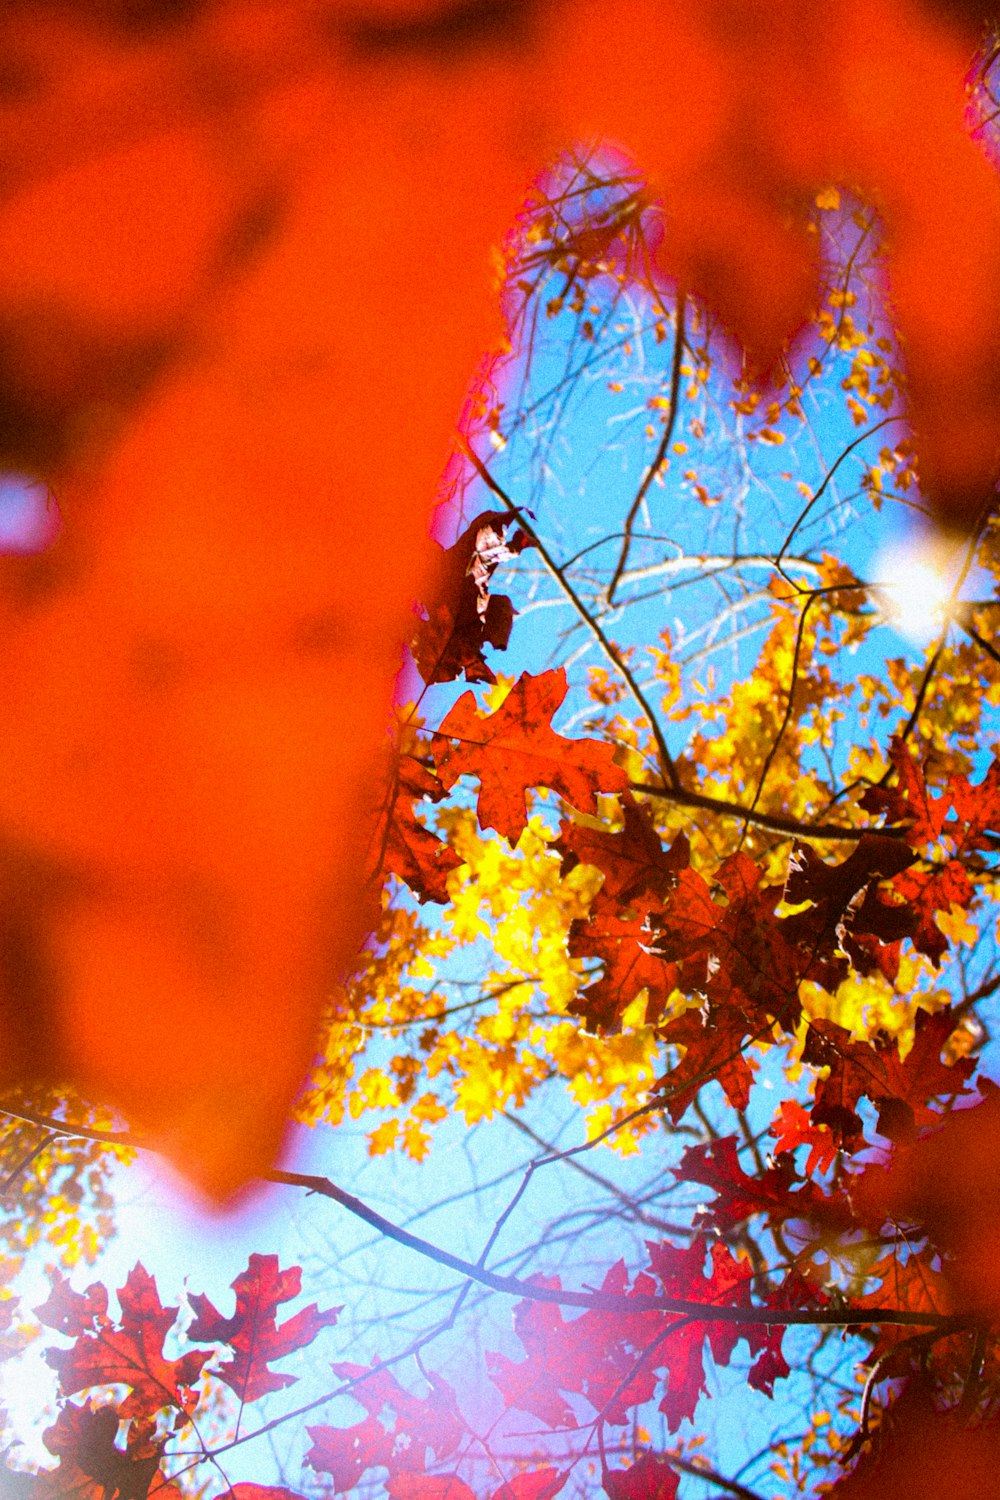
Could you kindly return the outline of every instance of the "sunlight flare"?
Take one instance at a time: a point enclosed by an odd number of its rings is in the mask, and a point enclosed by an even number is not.
[[[957,574],[958,561],[953,547],[949,546],[938,536],[909,537],[888,547],[879,554],[874,571],[877,582],[872,588],[872,598],[888,623],[911,643],[918,646],[926,646],[942,630],[949,608]]]

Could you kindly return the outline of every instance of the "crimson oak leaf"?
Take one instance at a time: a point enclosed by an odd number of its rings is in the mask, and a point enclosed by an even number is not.
[[[116,1441],[125,1411],[114,1405],[80,1407],[70,1403],[62,1408],[53,1426],[44,1433],[44,1442],[49,1451],[60,1460],[58,1469],[40,1473],[30,1494],[38,1500],[145,1500],[154,1492],[158,1500],[181,1500],[181,1492],[166,1480],[159,1468],[162,1445],[148,1440],[144,1431],[131,1424],[125,1450],[118,1447]]]
[[[917,1011],[914,1045],[904,1059],[900,1056],[897,1039],[877,1033],[872,1042],[851,1040],[850,1033],[831,1020],[819,1018],[811,1022],[801,1057],[812,1066],[829,1068],[828,1076],[818,1082],[812,1116],[815,1124],[826,1124],[842,1136],[846,1149],[858,1149],[863,1141],[862,1124],[855,1107],[864,1096],[878,1107],[878,1133],[895,1142],[912,1140],[920,1127],[938,1123],[941,1115],[929,1105],[934,1097],[951,1098],[968,1092],[965,1083],[975,1064],[968,1058],[949,1064],[942,1061],[942,1051],[957,1024],[948,1007],[934,1014]]]
[[[82,1328],[70,1350],[46,1350],[45,1359],[58,1373],[61,1392],[67,1396],[92,1387],[123,1384],[132,1388],[120,1409],[123,1419],[149,1417],[166,1406],[188,1414],[197,1400],[193,1388],[209,1355],[191,1350],[178,1360],[168,1360],[163,1353],[163,1340],[174,1324],[178,1308],[162,1308],[153,1278],[137,1263],[118,1294],[123,1316],[118,1327],[102,1316],[95,1316],[92,1330]],[[74,1314],[69,1312],[65,1320],[71,1322]]]
[[[302,1496],[283,1487],[263,1486],[250,1482],[243,1482],[237,1484],[222,1496],[219,1500],[306,1500]]]
[[[376,833],[375,841],[382,873],[393,873],[423,902],[429,899],[444,904],[448,899],[447,876],[462,863],[460,855],[417,818],[416,799],[427,797],[438,802],[445,794],[445,789],[435,775],[413,756],[407,754],[400,757],[397,781],[389,808]]]
[[[483,656],[484,645],[506,650],[515,612],[508,596],[491,594],[489,584],[496,567],[518,555],[527,546],[535,545],[519,527],[508,544],[505,533],[513,518],[506,512],[487,512],[474,519],[450,549],[446,549],[440,570],[437,594],[415,634],[413,648],[416,665],[426,684],[453,681],[464,672],[467,682],[495,682],[495,675]]]
[[[314,1470],[331,1474],[336,1494],[355,1488],[370,1467],[387,1467],[392,1480],[425,1460],[428,1447],[440,1461],[456,1449],[464,1432],[454,1391],[445,1379],[432,1372],[428,1376],[432,1394],[423,1400],[404,1389],[388,1369],[341,1362],[333,1366],[334,1375],[353,1382],[350,1396],[367,1410],[367,1417],[347,1429],[323,1425],[307,1429],[313,1444],[305,1460]],[[386,1415],[393,1411],[393,1427],[387,1426]]]
[[[624,825],[621,831],[593,829],[579,823],[564,821],[559,838],[553,846],[562,855],[562,874],[566,874],[579,863],[589,864],[600,870],[605,879],[593,903],[593,909],[598,910],[610,904],[626,905],[646,895],[662,897],[675,883],[679,871],[687,867],[689,860],[689,841],[683,833],[676,837],[668,850],[664,850],[659,836],[648,813],[627,791],[622,798]]]
[[[73,1290],[67,1278],[57,1269],[52,1273],[49,1295],[45,1302],[34,1309],[36,1316],[42,1324],[70,1337],[77,1337],[85,1332],[91,1333],[108,1325],[108,1296],[106,1288],[100,1283],[92,1284],[83,1294]]]
[[[191,1294],[189,1300],[197,1315],[187,1334],[194,1342],[219,1342],[228,1344],[234,1356],[215,1371],[243,1402],[253,1401],[266,1394],[294,1383],[298,1377],[269,1370],[270,1361],[279,1359],[311,1343],[323,1327],[335,1324],[341,1308],[319,1312],[315,1303],[297,1313],[279,1327],[276,1322],[276,1306],[297,1296],[301,1288],[301,1268],[293,1267],[280,1271],[277,1255],[253,1254],[249,1258],[248,1266],[231,1284],[236,1294],[236,1309],[231,1317],[224,1317],[204,1294]]]
[[[463,695],[446,716],[435,739],[434,756],[441,782],[449,790],[463,773],[473,775],[481,780],[477,811],[481,829],[494,828],[514,846],[527,825],[526,789],[543,786],[554,791],[582,812],[595,813],[597,792],[620,793],[628,787],[625,773],[614,763],[612,746],[596,740],[568,740],[551,729],[551,718],[564,701],[568,685],[564,669],[559,668],[534,676],[523,674],[498,710],[488,716],[479,715],[472,692]]]
[[[307,1429],[312,1445],[304,1460],[316,1471],[330,1474],[335,1494],[345,1493],[355,1488],[369,1468],[390,1466],[394,1448],[394,1438],[373,1415],[348,1428],[336,1428],[326,1424],[311,1426]]]

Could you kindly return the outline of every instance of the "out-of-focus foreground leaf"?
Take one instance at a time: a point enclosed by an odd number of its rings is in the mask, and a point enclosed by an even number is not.
[[[467,382],[496,331],[488,261],[530,180],[563,146],[595,133],[631,151],[669,208],[659,267],[707,298],[765,371],[810,307],[814,266],[805,208],[830,181],[859,188],[880,206],[893,249],[890,292],[904,338],[925,482],[942,515],[969,526],[994,478],[1000,381],[992,340],[1000,297],[1000,186],[962,127],[969,39],[905,0],[737,2],[410,2],[19,0],[0,19],[0,460],[53,483],[64,516],[61,536],[44,555],[0,564],[0,692],[8,728],[0,742],[0,1082],[70,1079],[156,1137],[206,1190],[222,1198],[273,1159],[289,1102],[309,1062],[321,999],[364,931],[359,862],[377,793],[386,712],[412,600],[427,584],[426,518]]]

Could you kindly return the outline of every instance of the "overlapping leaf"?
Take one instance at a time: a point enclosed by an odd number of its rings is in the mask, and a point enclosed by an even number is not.
[[[821,1019],[811,1022],[803,1051],[804,1061],[830,1070],[827,1076],[818,1082],[812,1116],[814,1123],[829,1125],[849,1149],[857,1149],[863,1139],[863,1126],[855,1107],[863,1096],[878,1106],[878,1132],[892,1141],[912,1140],[920,1127],[940,1122],[941,1115],[932,1107],[934,1098],[952,1099],[967,1092],[966,1082],[975,1064],[968,1058],[951,1064],[943,1062],[942,1051],[956,1024],[948,1007],[936,1013],[918,1011],[914,1043],[906,1058],[901,1057],[897,1039],[876,1035],[872,1041],[852,1041],[848,1032],[834,1022]]]
[[[611,1424],[625,1424],[629,1410],[661,1392],[660,1408],[672,1430],[693,1414],[704,1388],[704,1351],[707,1344],[716,1363],[727,1364],[738,1341],[744,1337],[758,1360],[755,1384],[766,1391],[783,1371],[780,1360],[781,1330],[731,1319],[706,1321],[643,1308],[615,1313],[594,1309],[568,1320],[553,1304],[530,1301],[517,1304],[514,1323],[527,1358],[518,1362],[500,1354],[488,1354],[487,1366],[508,1407],[527,1412],[550,1427],[572,1427],[578,1419],[570,1400],[582,1400]],[[662,1294],[711,1307],[751,1309],[752,1268],[720,1243],[712,1245],[707,1275],[705,1244],[698,1238],[683,1250],[666,1242],[648,1243],[648,1267],[631,1279],[621,1261],[606,1274],[600,1291],[628,1299]]]
[[[351,1396],[366,1409],[367,1417],[347,1429],[321,1425],[307,1428],[313,1444],[305,1460],[315,1471],[330,1474],[336,1494],[352,1490],[371,1467],[384,1467],[390,1470],[390,1481],[403,1474],[423,1471],[428,1448],[438,1460],[448,1457],[457,1447],[465,1431],[454,1391],[440,1375],[431,1375],[432,1393],[422,1401],[403,1388],[389,1370],[338,1362],[333,1368],[338,1378],[354,1380]],[[391,1426],[383,1420],[388,1410],[393,1413]]]
[[[512,845],[516,844],[527,823],[526,789],[539,786],[554,790],[581,811],[595,812],[597,792],[624,792],[628,779],[614,762],[612,747],[598,740],[571,741],[551,729],[551,718],[565,700],[568,684],[562,667],[535,676],[524,673],[495,713],[485,716],[478,713],[472,692],[463,695],[444,718],[434,742],[434,757],[441,783],[449,789],[462,774],[474,775],[481,781],[477,809],[480,827],[497,829]]]
[[[521,528],[516,527],[509,543],[505,536],[514,519],[506,512],[487,512],[476,518],[446,552],[439,566],[437,590],[427,608],[427,618],[420,623],[414,641],[414,658],[425,683],[449,682],[463,674],[468,682],[495,682],[495,675],[483,656],[484,645],[506,650],[515,614],[509,597],[490,593],[490,581],[499,563],[512,560],[532,543]]]
[[[60,1459],[59,1468],[41,1473],[32,1492],[32,1500],[145,1500],[152,1491],[163,1500],[181,1500],[181,1490],[165,1480],[160,1468],[162,1444],[150,1440],[148,1430],[131,1422],[125,1447],[119,1447],[116,1440],[126,1413],[114,1405],[99,1406],[67,1404],[62,1408],[54,1425],[43,1436],[48,1451]]]
[[[447,876],[462,863],[459,855],[419,819],[416,810],[417,800],[425,798],[438,802],[446,792],[437,777],[412,755],[402,755],[399,762],[395,798],[373,840],[383,873],[397,875],[421,901],[430,900],[443,903],[448,899]]]

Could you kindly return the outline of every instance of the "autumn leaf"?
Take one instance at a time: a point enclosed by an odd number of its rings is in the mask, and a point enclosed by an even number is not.
[[[646,1452],[625,1470],[606,1471],[603,1481],[605,1490],[611,1500],[675,1500],[680,1477],[668,1461]]]
[[[220,1500],[305,1500],[302,1496],[284,1487],[264,1486],[248,1482],[240,1482],[222,1496]]]
[[[447,876],[462,863],[460,856],[421,821],[416,814],[417,798],[429,797],[435,802],[445,795],[445,789],[435,776],[412,755],[402,755],[396,775],[396,793],[384,819],[373,836],[373,844],[380,859],[381,873],[397,875],[421,901],[429,900],[444,903],[448,898]]]
[[[827,1078],[818,1081],[812,1115],[813,1123],[829,1125],[850,1150],[857,1149],[862,1139],[862,1123],[855,1109],[862,1096],[871,1099],[879,1109],[877,1129],[885,1138],[897,1141],[912,1140],[920,1127],[936,1123],[940,1117],[930,1103],[935,1097],[952,1098],[967,1093],[966,1082],[974,1066],[969,1058],[950,1064],[942,1061],[942,1051],[956,1024],[948,1008],[934,1014],[918,1011],[914,1044],[905,1059],[901,1058],[897,1039],[875,1035],[873,1041],[852,1041],[848,1033],[831,1020],[817,1019],[810,1024],[802,1054],[804,1062],[830,1069]]]
[[[570,1013],[581,1017],[588,1030],[609,1034],[619,1029],[622,1016],[643,988],[647,991],[646,1020],[653,1023],[659,1019],[677,982],[677,966],[664,961],[657,948],[657,934],[646,910],[623,915],[604,912],[586,921],[575,921],[570,928],[569,951],[574,958],[598,958],[603,965],[601,975],[583,989],[570,1005]]]
[[[353,1489],[368,1468],[385,1466],[390,1469],[390,1478],[407,1473],[424,1460],[429,1447],[439,1461],[451,1454],[460,1442],[463,1430],[455,1392],[444,1378],[435,1374],[431,1376],[432,1394],[424,1401],[403,1388],[388,1369],[372,1368],[341,1362],[333,1366],[335,1376],[352,1381],[351,1396],[368,1412],[364,1420],[346,1429],[324,1425],[308,1428],[313,1445],[305,1460],[317,1471],[331,1474],[336,1493]],[[386,1421],[386,1413],[393,1412],[391,1428]]]
[[[809,1150],[803,1175],[810,1177],[816,1168],[825,1173],[837,1157],[837,1146],[835,1138],[828,1126],[814,1124],[805,1109],[796,1099],[786,1099],[781,1101],[775,1123],[770,1128],[770,1134],[776,1137],[774,1151],[777,1156],[785,1152],[794,1152],[800,1145],[808,1145]]]
[[[68,1405],[62,1408],[55,1423],[44,1435],[45,1446],[61,1461],[58,1470],[43,1472],[33,1493],[44,1499],[103,1500],[107,1495],[124,1500],[144,1500],[153,1485],[164,1500],[180,1500],[180,1490],[165,1482],[159,1468],[161,1451],[154,1443],[148,1452],[136,1453],[121,1449],[115,1444],[123,1414],[118,1407],[108,1405],[97,1407]],[[128,1448],[149,1446],[142,1442],[137,1446],[130,1440]]]
[[[344,1493],[354,1489],[370,1467],[388,1467],[394,1453],[394,1438],[373,1415],[368,1417],[349,1428],[336,1428],[326,1424],[311,1426],[307,1429],[312,1445],[304,1459],[315,1471],[329,1474],[335,1493]]]
[[[550,1500],[562,1490],[569,1476],[568,1471],[561,1471],[551,1467],[544,1467],[531,1472],[520,1473],[516,1475],[493,1492],[490,1500]]]
[[[851,1473],[838,1479],[827,1493],[835,1500],[910,1500],[915,1493],[933,1493],[942,1500],[961,1500],[970,1495],[990,1495],[995,1488],[997,1467],[1000,1462],[1000,1431],[995,1420],[973,1425],[962,1421],[958,1413],[937,1410],[926,1381],[914,1381],[894,1405],[872,1445],[863,1454]]]
[[[764,1214],[776,1226],[789,1219],[813,1217],[826,1210],[829,1200],[810,1182],[797,1182],[787,1158],[767,1168],[763,1174],[752,1176],[741,1167],[735,1136],[727,1136],[708,1143],[687,1148],[674,1172],[679,1181],[700,1183],[712,1189],[716,1196],[714,1201],[703,1210],[703,1219],[723,1234],[730,1234],[755,1215]]]
[[[388,1495],[394,1500],[477,1500],[475,1493],[470,1487],[455,1475],[430,1475],[405,1471],[390,1476],[386,1487]]]
[[[66,1275],[56,1270],[51,1277],[49,1295],[44,1302],[34,1309],[40,1322],[74,1339],[85,1333],[94,1333],[109,1326],[107,1289],[100,1283],[93,1284],[83,1293],[74,1292]]]
[[[461,774],[473,774],[481,780],[477,811],[481,828],[495,828],[514,846],[527,825],[526,791],[530,787],[552,788],[582,812],[595,812],[597,792],[623,792],[628,784],[624,772],[614,763],[612,747],[596,740],[571,741],[552,731],[551,720],[567,694],[566,672],[561,667],[534,677],[524,673],[496,712],[482,717],[470,692],[463,695],[444,718],[434,742],[434,757],[441,783],[450,789]]]
[[[509,562],[533,542],[517,527],[508,545],[505,533],[513,523],[513,517],[503,512],[486,512],[474,520],[446,553],[438,568],[438,590],[427,606],[427,617],[417,628],[413,649],[415,662],[425,683],[448,682],[463,674],[468,682],[495,682],[495,675],[484,659],[483,648],[488,644],[501,651],[507,647],[515,613],[508,597],[490,593],[490,580],[500,562]]]
[[[163,1353],[164,1338],[174,1325],[178,1309],[161,1307],[154,1279],[137,1263],[118,1293],[122,1316],[117,1326],[97,1311],[90,1327],[83,1326],[83,1312],[42,1310],[62,1321],[66,1331],[77,1328],[74,1345],[68,1350],[48,1349],[45,1359],[58,1374],[60,1390],[67,1396],[95,1386],[123,1384],[132,1388],[120,1408],[122,1419],[149,1415],[171,1405],[183,1414],[190,1414],[195,1401],[194,1386],[209,1355],[190,1350],[177,1360],[167,1360]],[[98,1308],[101,1298],[90,1295],[81,1301]]]
[[[276,1311],[279,1304],[298,1296],[301,1286],[301,1270],[297,1266],[280,1271],[277,1256],[252,1253],[247,1266],[231,1283],[236,1296],[236,1311],[229,1317],[220,1314],[205,1294],[190,1294],[189,1299],[196,1316],[187,1333],[193,1342],[222,1342],[233,1351],[233,1357],[214,1370],[244,1404],[295,1382],[298,1377],[269,1370],[268,1364],[310,1344],[322,1328],[335,1324],[341,1308],[319,1312],[314,1303],[277,1326]]]
[[[986,1078],[978,1083],[982,1098],[970,1108],[952,1110],[939,1129],[914,1142],[892,1160],[887,1173],[866,1192],[866,1207],[898,1220],[920,1223],[937,1250],[944,1253],[943,1271],[959,1304],[992,1312],[1000,1305],[1000,1277],[997,1272],[997,1246],[1000,1242],[1000,1216],[995,1186],[1000,1155],[1000,1091]]]
[[[580,863],[590,864],[600,870],[604,878],[594,905],[595,911],[611,903],[626,906],[641,896],[657,896],[662,899],[675,882],[678,874],[689,862],[689,842],[684,834],[678,835],[668,850],[664,849],[649,815],[629,792],[622,795],[623,823],[621,831],[611,832],[563,820],[559,838],[553,846],[561,855],[564,875]]]

